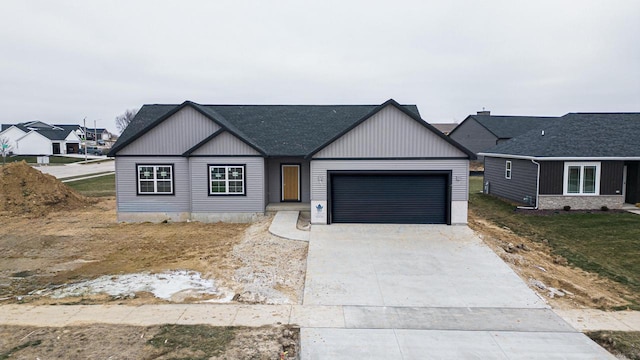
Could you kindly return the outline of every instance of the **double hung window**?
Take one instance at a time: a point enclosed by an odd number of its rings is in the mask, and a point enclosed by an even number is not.
[[[600,171],[600,162],[587,162],[583,163],[573,162],[566,162],[564,172],[564,195],[599,195]]]
[[[173,194],[173,165],[137,165],[137,172],[138,194]]]
[[[245,165],[209,165],[209,195],[245,195]]]

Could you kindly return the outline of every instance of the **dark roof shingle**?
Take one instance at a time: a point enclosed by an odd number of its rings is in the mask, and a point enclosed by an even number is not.
[[[505,116],[483,115],[471,115],[470,117],[474,119],[497,137],[501,139],[507,139],[515,137],[528,131],[551,123],[558,119],[558,117],[547,117],[525,116]]]
[[[503,154],[536,157],[596,158],[601,157],[640,157],[640,113],[569,113],[556,121],[529,131],[519,136],[515,137],[484,152],[488,154]]]
[[[144,105],[122,134],[109,155],[113,155],[152,127],[158,124],[187,104],[211,118],[265,155],[272,156],[305,156],[348,129],[381,105],[203,105],[187,102],[181,105]],[[402,105],[402,107],[419,118],[419,113],[416,105]]]

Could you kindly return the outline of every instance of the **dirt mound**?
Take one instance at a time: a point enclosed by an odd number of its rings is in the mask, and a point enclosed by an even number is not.
[[[54,210],[70,210],[82,207],[93,201],[79,194],[51,175],[44,174],[28,165],[25,161],[5,165],[0,172],[0,212],[36,216],[42,216]]]

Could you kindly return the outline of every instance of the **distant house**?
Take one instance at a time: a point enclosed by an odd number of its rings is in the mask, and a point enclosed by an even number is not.
[[[380,105],[202,105],[187,101],[180,105],[144,105],[111,149],[109,156],[115,156],[118,220],[123,221],[161,221],[166,219],[208,221],[250,221],[273,205],[282,207],[290,204],[311,211],[311,222],[317,224],[344,223],[414,223],[465,224],[467,219],[469,161],[475,155],[421,119],[416,105],[401,105],[391,99]]]
[[[18,124],[2,124],[2,129],[0,136],[8,139],[12,148],[12,153],[20,155],[44,155],[67,154],[78,153],[80,142],[80,137],[76,134],[77,125],[52,125],[39,121],[32,121]]]
[[[86,128],[86,139],[90,141],[94,141],[99,140],[109,141],[113,139],[113,134],[108,131],[107,129],[103,128]],[[78,127],[77,132],[81,138],[84,137],[85,127]]]
[[[474,115],[470,115],[448,135],[453,139],[476,154],[489,149],[516,136],[523,134],[532,129],[551,123],[557,119],[557,117],[514,116],[500,116],[490,115],[490,111],[482,111]],[[482,156],[478,156],[478,160],[482,160]]]
[[[459,125],[456,123],[431,123],[431,125],[446,135],[448,135]]]
[[[483,152],[485,168],[485,189],[490,193],[522,204],[544,209],[559,209],[569,205],[572,209],[599,209],[603,206],[613,209],[620,208],[625,202],[634,204],[640,202],[640,113],[570,113],[553,122],[523,134]]]

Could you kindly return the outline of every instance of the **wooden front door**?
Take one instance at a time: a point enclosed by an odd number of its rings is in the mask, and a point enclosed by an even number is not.
[[[300,201],[300,165],[281,165],[282,191],[282,201]]]

